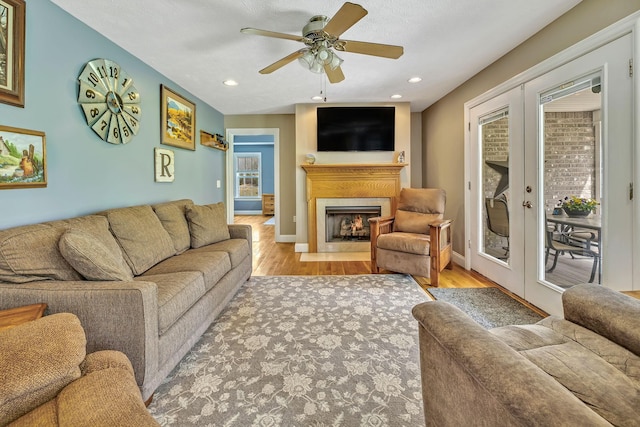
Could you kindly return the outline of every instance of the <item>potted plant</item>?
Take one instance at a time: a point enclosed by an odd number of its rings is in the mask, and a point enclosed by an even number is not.
[[[596,207],[599,203],[595,199],[589,198],[582,198],[572,195],[573,196],[568,196],[561,200],[560,201],[561,206],[565,212],[569,217],[585,217],[589,215]]]

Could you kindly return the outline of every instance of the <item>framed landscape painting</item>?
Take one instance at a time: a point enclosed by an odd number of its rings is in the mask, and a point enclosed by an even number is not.
[[[24,74],[25,40],[25,4],[24,0],[0,0],[0,102],[21,107],[24,107]]]
[[[167,145],[191,150],[195,150],[195,131],[196,105],[165,86],[161,84],[161,143]]]
[[[47,187],[46,154],[45,132],[10,127],[0,126],[0,189]]]

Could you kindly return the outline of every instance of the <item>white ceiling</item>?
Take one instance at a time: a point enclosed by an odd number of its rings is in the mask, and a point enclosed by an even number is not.
[[[333,16],[345,1],[337,0],[314,1],[306,0],[50,0],[224,114],[248,114],[293,113],[295,104],[312,102],[311,97],[320,93],[324,76],[305,70],[295,61],[268,75],[259,75],[258,70],[305,46],[295,41],[240,34],[241,27],[252,27],[290,34],[300,35],[303,27],[313,15]],[[404,46],[404,55],[396,60],[349,53],[340,53],[345,80],[336,84],[325,83],[327,102],[337,103],[391,102],[391,94],[401,94],[402,98],[393,102],[410,102],[412,113],[423,110],[577,4],[579,0],[363,0],[358,3],[369,11],[367,15],[342,35],[344,39]],[[222,84],[224,79],[235,79],[240,86],[229,87]],[[413,84],[406,82],[412,76],[421,76],[423,81]]]

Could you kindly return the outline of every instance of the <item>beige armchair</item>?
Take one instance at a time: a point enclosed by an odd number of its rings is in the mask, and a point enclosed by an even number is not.
[[[438,286],[440,272],[445,268],[452,268],[451,257],[451,220],[443,220],[446,201],[445,191],[441,189],[422,189],[402,188],[397,209],[393,216],[369,218],[371,234],[371,268],[373,273],[379,273],[381,269],[418,276],[429,277],[432,286]]]

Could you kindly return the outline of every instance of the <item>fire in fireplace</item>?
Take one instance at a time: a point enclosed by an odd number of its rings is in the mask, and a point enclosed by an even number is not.
[[[368,220],[369,218],[376,217],[381,215],[381,206],[328,206],[325,208],[326,242],[355,241],[370,241],[370,230]]]

